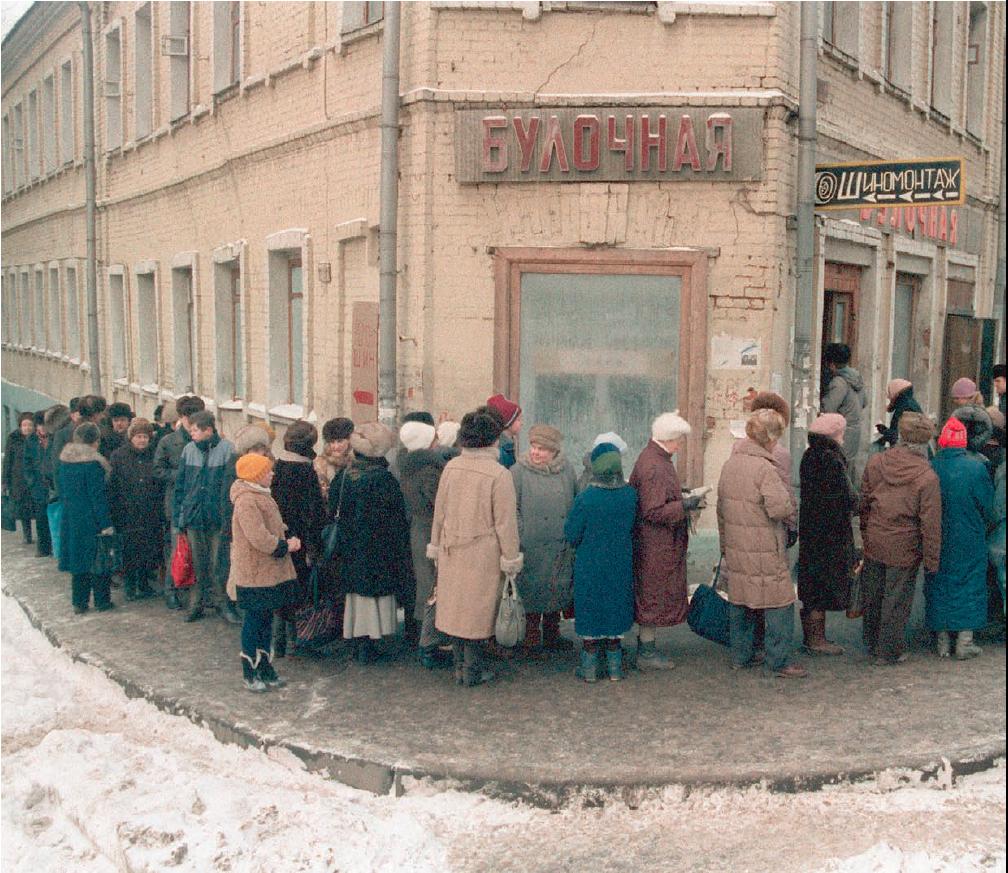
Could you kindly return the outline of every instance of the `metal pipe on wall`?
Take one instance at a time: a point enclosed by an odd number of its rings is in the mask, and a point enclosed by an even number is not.
[[[386,3],[384,9],[382,85],[380,130],[381,136],[379,257],[380,263],[378,365],[378,419],[390,427],[396,427],[398,414],[397,361],[397,233],[399,106],[400,3]]]
[[[81,17],[83,52],[83,124],[86,212],[86,284],[87,306],[88,344],[92,394],[102,395],[100,356],[97,283],[96,178],[95,143],[93,38],[90,3],[80,1],[79,6]]]
[[[996,320],[995,333],[996,341],[995,346],[996,364],[1004,361],[1003,352],[1005,341],[1005,323],[1006,265],[1006,182],[1005,178],[1006,156],[1005,118],[1002,116],[1000,176],[1000,189],[998,207],[998,242],[996,272],[994,286],[993,315]]]
[[[815,213],[816,112],[817,78],[818,2],[805,2],[800,5],[800,55],[796,258],[797,262],[792,371],[790,445],[796,480],[798,467],[804,448],[814,403],[812,393],[814,381],[812,353],[815,286],[814,257]]]

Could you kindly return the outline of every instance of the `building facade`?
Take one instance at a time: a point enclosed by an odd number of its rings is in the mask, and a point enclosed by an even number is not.
[[[615,429],[640,449],[654,413],[678,406],[694,426],[680,466],[689,485],[715,481],[750,388],[789,392],[794,297],[799,8],[789,3],[434,2],[402,5],[397,335],[399,408],[460,415],[498,389],[520,400],[527,422],[548,421],[565,430],[570,453],[579,457],[595,433]],[[375,417],[382,27],[382,3],[93,3],[98,161],[98,325],[103,392],[147,415],[162,399],[196,391],[219,412],[225,433],[246,421]],[[817,221],[817,344],[849,340],[870,393],[863,445],[885,413],[885,383],[896,375],[911,378],[929,412],[941,415],[947,374],[979,376],[996,343],[994,285],[1003,130],[1005,6],[985,2],[820,3],[818,162],[955,156],[964,159],[964,204],[822,213]],[[88,390],[80,24],[76,3],[36,3],[3,42],[3,369],[5,399],[27,389],[60,401]]]

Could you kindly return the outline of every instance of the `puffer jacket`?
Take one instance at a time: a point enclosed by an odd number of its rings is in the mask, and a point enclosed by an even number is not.
[[[275,500],[267,488],[238,479],[231,485],[229,496],[233,504],[232,528],[233,536],[230,554],[231,564],[227,587],[229,598],[237,600],[237,587],[250,588],[271,587],[295,578],[295,570],[289,553],[285,536],[286,528]]]
[[[723,566],[728,572],[728,598],[731,603],[755,609],[779,608],[792,604],[796,597],[787,562],[784,520],[795,511],[791,497],[781,480],[772,454],[747,438],[739,443],[723,467],[718,485],[717,514]]]
[[[923,560],[926,571],[934,572],[938,569],[942,537],[942,503],[939,481],[927,459],[903,445],[898,445],[870,458],[862,479],[860,499],[860,524],[865,558],[893,567],[913,567]]]
[[[172,526],[180,530],[191,529],[203,531],[223,530],[230,522],[231,506],[228,495],[233,479],[234,465],[230,463],[234,452],[232,444],[215,433],[210,438],[198,443],[194,441],[187,444],[182,453],[174,491]]]

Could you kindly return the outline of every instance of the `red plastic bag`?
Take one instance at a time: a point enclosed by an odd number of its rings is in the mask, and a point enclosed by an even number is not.
[[[171,573],[174,585],[176,589],[189,588],[195,584],[195,574],[191,548],[185,533],[178,533],[176,548],[171,561]]]

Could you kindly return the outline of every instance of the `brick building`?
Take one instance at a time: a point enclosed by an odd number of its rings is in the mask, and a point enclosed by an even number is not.
[[[548,419],[566,431],[575,456],[597,432],[616,428],[640,448],[653,413],[678,405],[695,426],[682,466],[688,483],[713,482],[732,442],[728,428],[750,387],[788,391],[794,292],[799,16],[798,4],[435,2],[402,7],[398,311],[400,408],[460,414],[497,389],[519,397],[529,422]],[[374,417],[382,3],[92,3],[95,47],[100,351],[104,393],[147,414],[164,398],[196,390],[220,412],[225,433],[249,419]],[[871,395],[864,436],[885,415],[884,385],[893,376],[911,377],[926,408],[937,416],[944,402],[943,355],[954,373],[979,375],[986,341],[988,363],[994,346],[994,281],[1003,131],[1005,6],[985,2],[820,3],[818,161],[962,156],[966,197],[963,205],[823,213],[817,223],[817,343],[849,339]],[[3,41],[3,378],[7,433],[14,410],[88,390],[80,26],[76,3],[36,3]]]

